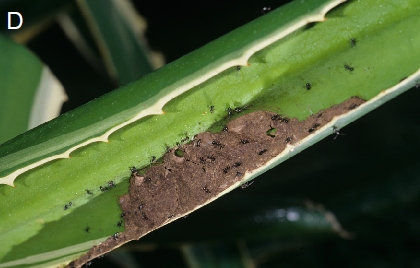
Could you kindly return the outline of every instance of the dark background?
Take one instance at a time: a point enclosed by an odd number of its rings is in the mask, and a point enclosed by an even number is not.
[[[265,258],[255,255],[260,267],[420,267],[420,214],[420,141],[420,130],[417,101],[420,97],[419,89],[412,89],[341,130],[347,135],[335,139],[331,136],[285,162],[256,179],[254,184],[245,190],[238,189],[190,215],[148,235],[138,243],[156,245],[150,250],[130,244],[118,252],[130,253],[142,267],[182,267],[186,265],[181,253],[179,242],[199,242],[207,247],[220,246],[227,255],[237,241],[243,239],[250,249],[265,249]],[[260,11],[264,6],[277,7],[283,3],[276,1],[205,1],[195,2],[134,1],[135,6],[148,22],[147,38],[151,48],[164,54],[168,63],[261,15]],[[76,107],[117,87],[115,83],[104,74],[97,73],[91,68],[67,39],[58,25],[55,24],[27,44],[52,70],[64,86],[70,99],[63,107],[63,112]],[[270,208],[280,208],[292,205],[301,206],[304,200],[311,200],[332,211],[345,229],[354,234],[354,239],[349,240],[327,235],[319,237],[310,234],[286,235],[284,230],[258,239],[249,239],[249,234],[260,232],[266,226],[250,221],[245,229],[237,227],[247,219],[252,219],[255,214]],[[92,267],[132,267],[119,265],[116,252],[93,262]],[[186,241],[180,241],[176,234],[182,234]],[[289,246],[296,240],[297,246]]]

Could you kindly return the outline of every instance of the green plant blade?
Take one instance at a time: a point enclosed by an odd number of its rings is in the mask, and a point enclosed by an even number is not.
[[[5,224],[0,225],[2,232],[2,240],[9,242],[2,254],[4,262],[23,258],[14,256],[26,248],[28,255],[34,256],[43,252],[55,252],[54,257],[82,255],[85,240],[94,241],[104,240],[120,229],[115,226],[121,212],[116,202],[118,196],[127,191],[130,174],[127,166],[148,167],[153,156],[160,156],[165,150],[165,143],[170,145],[209,128],[214,123],[226,124],[227,108],[240,108],[249,103],[248,111],[269,110],[304,120],[314,113],[341,103],[351,97],[359,95],[366,98],[367,102],[343,113],[339,117],[331,119],[310,135],[305,127],[305,136],[290,143],[286,149],[290,155],[333,132],[333,124],[341,127],[394,95],[414,86],[419,77],[419,67],[417,59],[420,52],[420,40],[413,32],[418,22],[418,3],[409,1],[398,7],[382,2],[381,16],[374,16],[365,10],[376,10],[376,1],[367,2],[353,2],[334,10],[326,21],[286,37],[270,47],[254,55],[249,61],[250,65],[239,70],[235,67],[225,71],[168,103],[164,108],[166,114],[147,117],[115,133],[109,138],[110,142],[92,144],[73,153],[71,158],[52,162],[22,175],[16,182],[16,188],[2,186],[1,192],[6,198],[1,200],[1,213],[13,215]],[[246,171],[246,176],[226,185],[220,192],[205,193],[202,185],[183,184],[175,178],[170,181],[179,185],[168,190],[189,188],[207,197],[187,208],[180,205],[176,214],[168,221],[165,214],[162,222],[146,229],[134,239],[192,211],[212,201],[236,187],[251,176],[268,169],[273,162],[279,161],[278,153],[263,168],[255,167]],[[61,226],[71,224],[63,219],[68,215],[72,215],[71,241],[66,246],[60,245],[66,254],[59,255],[52,249],[31,247],[22,239],[14,244],[14,236],[7,227],[20,224],[32,237],[44,232],[58,236],[62,231]],[[337,33],[353,24],[355,20],[368,26],[351,33],[350,37],[344,36],[337,37]],[[147,205],[156,207],[157,212],[168,208],[165,197],[174,197],[167,193]],[[105,230],[87,238],[83,228],[93,222],[97,225],[96,229]],[[120,239],[107,239],[108,250],[126,241],[123,233]],[[115,189],[102,192],[98,190],[98,185],[105,186],[110,179],[118,185]],[[314,45],[307,48],[313,52],[291,50],[303,41]],[[43,218],[35,227],[21,221],[24,217],[32,219],[31,224],[38,218]],[[40,200],[40,195],[43,199],[35,206],[26,207],[19,204]],[[99,255],[97,251],[83,257],[79,263]],[[350,46],[350,38],[354,34],[358,40],[356,47]],[[232,162],[244,156],[236,152],[230,155]],[[76,206],[64,211],[62,206],[72,201]],[[56,226],[54,232],[44,226],[45,222]],[[178,196],[180,202],[189,195],[182,191]],[[344,64],[354,64],[354,71],[344,68]],[[223,179],[223,169],[217,169],[218,179]],[[137,209],[142,203],[134,201],[129,204]],[[202,147],[212,147],[211,141],[202,143]],[[308,91],[304,84],[308,82],[314,86]],[[222,148],[215,148],[215,153],[219,158]],[[279,61],[285,53],[291,58]],[[91,196],[84,189],[91,189],[95,195]],[[390,50],[399,55],[388,57]],[[78,242],[78,251],[71,247]],[[395,71],[395,65],[405,67]],[[357,31],[364,31],[362,35],[356,36]],[[354,87],[354,82],[365,87]],[[197,181],[206,180],[203,175]],[[151,198],[146,192],[143,198]],[[358,63],[348,62],[352,55],[352,60]],[[341,86],[338,92],[336,82]],[[378,65],[377,58],[383,60]],[[296,124],[305,122],[294,120]],[[330,40],[324,43],[318,40]],[[267,129],[262,129],[265,136]]]
[[[0,87],[0,124],[1,128],[0,135],[0,144],[26,131],[54,118],[59,115],[62,103],[66,100],[66,95],[61,85],[51,73],[48,67],[42,65],[38,58],[37,58],[25,48],[13,42],[0,35],[0,49],[1,53],[0,62],[0,79],[2,83]]]
[[[84,15],[91,31],[100,50],[109,74],[121,85],[127,84],[136,80],[144,75],[161,66],[161,61],[150,52],[144,37],[144,32],[146,28],[146,23],[143,18],[138,15],[135,10],[128,1],[105,1],[84,0],[78,1],[80,9]]]
[[[255,52],[271,44],[309,22],[322,20],[328,10],[342,1],[339,0],[300,3],[294,2],[285,6],[280,10],[272,12],[234,31],[228,35],[220,38],[205,46],[128,86],[108,94],[60,117],[60,118],[51,122],[49,126],[41,126],[35,130],[6,143],[0,147],[0,183],[12,185],[15,178],[26,171],[55,159],[66,158],[76,149],[98,141],[107,142],[110,135],[120,129],[149,115],[162,114],[162,108],[169,101],[230,67],[238,65],[246,65],[249,57]],[[32,146],[30,155],[26,150],[27,146]],[[165,77],[164,81],[158,77]],[[38,133],[43,133],[41,138]]]

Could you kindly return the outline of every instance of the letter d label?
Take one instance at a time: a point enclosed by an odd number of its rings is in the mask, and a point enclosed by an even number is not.
[[[21,27],[23,23],[23,19],[22,15],[18,12],[7,12],[8,14],[8,29],[17,29],[21,28]],[[19,22],[18,26],[13,26],[11,25],[11,21],[12,15],[17,15],[19,18]]]

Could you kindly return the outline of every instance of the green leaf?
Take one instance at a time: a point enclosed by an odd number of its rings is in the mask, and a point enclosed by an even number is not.
[[[79,148],[98,141],[107,142],[110,135],[120,129],[149,115],[163,114],[163,106],[169,101],[230,67],[238,65],[246,65],[249,57],[255,52],[267,46],[309,22],[323,19],[323,15],[327,10],[340,2],[336,0],[317,3],[306,2],[302,4],[295,2],[285,6],[283,10],[272,12],[239,29],[233,31],[230,35],[224,36],[143,78],[127,86],[114,91],[79,108],[63,115],[50,123],[4,144],[0,148],[0,182],[12,185],[16,176],[30,169],[59,158],[68,158],[71,152]],[[31,146],[31,155],[24,149]],[[214,118],[210,118],[207,124],[212,122]],[[164,81],[158,77],[165,77]],[[206,129],[200,128],[201,132]]]
[[[1,227],[2,233],[1,239],[8,242],[3,252],[3,262],[25,260],[21,253],[36,257],[30,263],[66,258],[70,259],[82,254],[90,245],[109,238],[110,249],[116,245],[110,236],[120,229],[115,225],[119,219],[120,210],[116,201],[118,197],[127,192],[129,175],[128,166],[149,167],[152,157],[164,154],[166,144],[172,145],[207,129],[212,125],[226,123],[227,109],[241,108],[250,103],[246,112],[269,110],[303,120],[323,108],[328,109],[356,95],[361,95],[366,98],[367,102],[332,119],[311,134],[306,133],[308,128],[303,129],[306,135],[287,145],[286,149],[261,166],[251,169],[234,183],[229,182],[220,192],[215,191],[202,199],[202,203],[191,203],[189,208],[179,205],[177,214],[161,223],[145,229],[145,234],[210,202],[238,186],[242,183],[333,132],[333,126],[341,127],[390,98],[414,85],[418,79],[420,40],[413,32],[418,22],[418,3],[407,1],[397,7],[391,3],[382,2],[381,16],[374,16],[366,10],[378,10],[376,1],[366,1],[362,3],[354,2],[334,10],[326,21],[291,35],[255,54],[249,60],[250,66],[244,66],[238,71],[235,60],[231,68],[221,72],[209,72],[211,78],[178,98],[163,96],[164,115],[148,116],[114,133],[109,138],[110,142],[92,144],[74,152],[69,159],[56,160],[21,175],[16,182],[16,188],[2,186],[1,191],[5,197],[0,205],[2,215],[11,215]],[[143,89],[144,83],[157,84],[177,81],[190,83],[197,77],[206,77],[199,72],[196,77],[183,80],[179,75],[194,71],[193,67],[203,67],[194,70],[225,70],[217,56],[242,51],[234,45],[250,42],[252,46],[267,38],[261,38],[284,27],[272,26],[282,12],[300,10],[292,6],[301,4],[295,3],[273,12],[206,47],[122,89],[108,95],[108,103],[103,98],[72,113],[74,115],[84,109],[92,114],[97,112],[97,118],[113,109],[119,110],[118,116],[140,99],[134,89]],[[64,237],[59,245],[36,247],[36,242],[45,241],[47,235]],[[163,201],[172,196],[168,194],[148,204],[160,212],[168,208]],[[116,92],[126,92],[127,103],[132,105],[121,106],[111,100],[114,96],[123,96]],[[198,189],[205,197],[207,193],[201,186],[191,183],[177,189],[191,189],[191,193]],[[19,224],[25,232],[20,233],[37,238],[28,240],[8,228]],[[102,193],[97,186],[107,186],[108,180],[113,180],[118,186]],[[92,110],[100,102],[105,105],[100,112]],[[236,152],[230,156],[232,161],[244,157]],[[355,29],[348,35],[338,35],[344,29]],[[99,231],[86,234],[85,229],[86,225]],[[356,22],[364,23],[366,27],[350,28]],[[127,206],[137,207],[142,204],[132,200]],[[95,252],[79,261],[80,263],[99,254]],[[62,207],[70,202],[76,204],[65,211]],[[356,46],[352,47],[350,41],[355,36],[357,40]],[[254,30],[262,36],[253,41]],[[179,199],[190,196],[184,192],[180,192]],[[124,242],[126,238],[124,232],[118,242]],[[309,92],[305,85],[308,81],[312,85]],[[58,143],[63,143],[67,141],[63,135]],[[223,48],[231,48],[235,51],[224,52]],[[84,189],[91,189],[94,195],[88,194]],[[345,69],[344,65],[350,65],[354,70]],[[160,100],[162,96],[154,95],[154,100]],[[72,124],[61,126],[71,130]],[[127,200],[124,196],[120,201],[124,205]],[[218,170],[221,175],[216,179],[223,179],[223,172]],[[353,85],[366,86],[362,90]],[[80,132],[88,128],[79,126]],[[215,64],[210,60],[214,54]],[[395,70],[395,65],[404,67]],[[54,128],[55,122],[47,125]],[[23,223],[22,218],[31,219]],[[303,41],[306,46],[298,47]],[[151,197],[146,191],[144,197]],[[63,235],[63,225],[67,231]],[[22,206],[26,203],[36,205]],[[203,145],[210,146],[211,141]],[[390,51],[397,54],[390,56]]]
[[[0,35],[0,49],[1,53],[0,62],[0,79],[2,83],[0,86],[0,123],[1,128],[0,135],[0,144],[28,130],[54,118],[59,115],[62,104],[67,98],[61,85],[46,66],[43,66],[39,59],[22,46],[15,43]]]
[[[132,82],[162,65],[162,60],[158,60],[157,55],[150,52],[144,37],[144,33],[146,26],[144,19],[139,16],[131,5],[129,1],[114,1],[80,0],[78,3],[98,46],[103,58],[109,74],[122,85]]]

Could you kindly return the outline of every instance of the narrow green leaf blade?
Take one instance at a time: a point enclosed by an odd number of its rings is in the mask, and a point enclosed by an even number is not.
[[[10,196],[7,206],[0,206],[5,214],[11,214],[11,206],[15,214],[22,213],[33,220],[40,212],[18,207],[22,201],[17,198],[25,195],[29,203],[41,196],[50,213],[42,214],[45,222],[57,220],[57,224],[64,222],[63,204],[72,200],[77,204],[90,205],[89,198],[83,191],[84,188],[96,189],[99,197],[107,199],[106,214],[116,217],[120,212],[116,204],[116,196],[110,192],[102,193],[96,188],[111,179],[127,188],[129,172],[127,167],[131,165],[142,166],[149,165],[150,157],[164,151],[163,144],[180,140],[181,135],[186,132],[195,134],[206,129],[214,122],[218,122],[226,116],[226,107],[239,107],[250,102],[258,109],[277,109],[288,115],[307,118],[311,112],[302,108],[319,102],[316,96],[323,93],[314,86],[309,92],[305,87],[306,77],[337,77],[350,82],[341,86],[344,95],[330,93],[337,87],[324,81],[319,81],[319,88],[324,88],[327,92],[321,106],[328,107],[345,99],[361,93],[351,83],[351,79],[357,76],[368,87],[372,102],[346,113],[347,122],[365,113],[370,109],[392,96],[395,88],[399,88],[400,92],[414,85],[415,81],[419,77],[417,56],[420,52],[420,43],[417,36],[409,36],[408,42],[403,38],[392,38],[396,43],[383,43],[388,34],[395,37],[395,30],[410,29],[419,22],[416,10],[416,2],[412,1],[407,9],[413,12],[398,12],[398,6],[387,11],[392,14],[397,14],[405,27],[399,29],[384,25],[385,33],[378,30],[381,20],[374,20],[366,30],[372,38],[364,39],[366,46],[362,46],[362,38],[358,46],[369,48],[383,44],[387,46],[380,50],[359,50],[361,58],[365,56],[368,60],[362,64],[374,66],[375,74],[385,73],[390,76],[368,79],[357,72],[351,73],[343,67],[343,60],[353,53],[347,36],[336,37],[337,29],[331,30],[332,25],[327,21],[307,30],[303,34],[312,33],[313,37],[331,39],[331,47],[324,48],[331,53],[325,53],[323,49],[312,49],[323,55],[321,63],[303,62],[297,67],[305,66],[309,68],[299,68],[287,77],[283,77],[283,70],[254,58],[250,59],[251,65],[238,70],[233,68],[218,75],[182,96],[168,103],[165,109],[165,115],[146,118],[115,133],[107,144],[94,144],[74,153],[70,159],[59,160],[25,174],[17,182],[17,188],[1,187],[5,196]],[[333,121],[303,141],[306,147],[332,132],[332,125],[339,121]],[[395,51],[401,51],[398,57],[391,57],[389,64],[377,65],[372,60],[388,56],[380,52],[388,52],[391,46]],[[349,20],[334,21],[338,25],[346,27],[361,12],[356,9],[344,17]],[[114,222],[98,211],[93,220],[108,228]],[[295,40],[301,42],[298,34],[275,45],[287,47]],[[409,69],[394,74],[388,71],[403,63],[409,65]],[[195,209],[211,201],[238,186],[243,181],[239,181],[225,191],[199,205]],[[77,217],[73,211],[74,220],[80,224],[86,221],[87,212]],[[292,101],[296,106],[290,105],[284,109],[274,103]],[[289,53],[290,58],[304,56],[300,50]],[[271,100],[270,106],[259,106],[259,99]],[[363,3],[353,2],[351,7],[356,6],[362,10],[367,10]],[[303,103],[294,101],[297,94],[308,96],[299,98]],[[215,114],[211,113],[208,106],[212,104],[216,107]],[[370,9],[375,10],[375,0],[368,3]],[[4,235],[5,241],[13,241],[13,236]],[[289,66],[282,61],[283,68],[292,68],[294,63]],[[20,217],[12,217],[9,222],[19,221]],[[287,86],[281,86],[285,80],[291,83]],[[271,166],[265,165],[260,171],[265,171]],[[335,12],[344,12],[346,5]],[[362,67],[355,65],[356,70],[363,71]],[[376,52],[376,58],[367,54]],[[385,86],[377,81],[386,80]],[[393,25],[401,25],[398,19]],[[375,34],[379,34],[382,38],[375,38]],[[161,200],[157,200],[155,205],[159,205]],[[35,188],[40,191],[28,191]],[[12,252],[8,258],[13,259]],[[403,47],[410,49],[395,49]],[[410,76],[401,82],[405,76]],[[112,235],[110,230],[106,235]],[[200,187],[201,193],[206,194]],[[331,72],[327,72],[328,66]]]
[[[54,118],[59,115],[62,103],[66,100],[66,96],[62,87],[58,81],[51,73],[49,69],[40,62],[38,58],[22,46],[15,43],[0,35],[0,79],[2,82],[0,86],[0,144],[26,131]]]
[[[197,85],[235,65],[247,65],[248,58],[255,52],[262,49],[311,21],[318,21],[324,19],[324,15],[328,10],[343,1],[340,0],[325,0],[314,2],[293,2],[258,19],[218,39],[199,49],[127,86],[114,91],[79,108],[67,113],[45,125],[39,127],[0,146],[0,183],[13,184],[14,178],[30,169],[59,158],[68,158],[71,152],[88,144],[100,141],[107,142],[109,135],[129,124],[149,115],[164,113],[162,109],[166,103]],[[31,146],[31,153],[26,149]]]
[[[135,10],[127,0],[119,1],[115,1],[107,0],[103,1],[91,0],[80,0],[78,3],[96,41],[110,75],[117,80],[120,85],[124,85],[134,81],[162,65],[156,61],[154,56],[148,47],[144,36],[144,32],[146,27],[146,23],[135,11]]]

